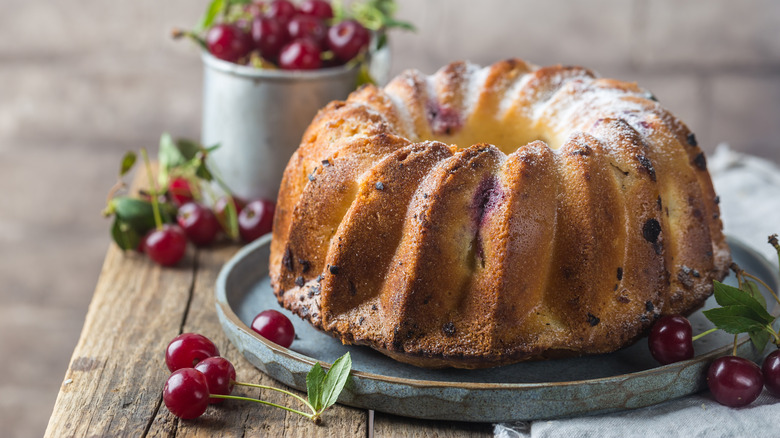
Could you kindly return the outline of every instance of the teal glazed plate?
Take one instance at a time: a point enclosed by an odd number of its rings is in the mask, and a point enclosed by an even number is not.
[[[267,235],[241,249],[221,270],[216,285],[216,310],[223,329],[232,343],[258,369],[285,385],[306,391],[306,375],[316,361],[326,367],[346,352],[351,352],[353,364],[352,379],[339,398],[339,402],[351,406],[416,418],[481,422],[546,419],[619,411],[652,405],[698,392],[706,388],[705,371],[712,359],[730,352],[734,337],[719,330],[693,343],[697,356],[687,361],[661,366],[650,355],[646,339],[614,353],[576,358],[521,363],[496,368],[476,370],[428,370],[397,362],[367,347],[345,346],[279,306],[270,286],[268,275],[269,246],[271,237]],[[287,315],[295,326],[296,338],[289,350],[263,339],[249,327],[255,315],[264,309],[277,309]],[[747,271],[759,277],[776,291],[779,282],[775,267],[760,255],[739,241],[729,237],[733,260]],[[762,356],[744,334],[738,341],[738,355],[756,360]],[[711,328],[712,324],[698,311],[689,317],[695,334]],[[704,305],[705,310],[716,305],[712,297]],[[761,289],[769,302],[775,302],[766,290]],[[735,278],[731,276],[724,282],[735,285]]]

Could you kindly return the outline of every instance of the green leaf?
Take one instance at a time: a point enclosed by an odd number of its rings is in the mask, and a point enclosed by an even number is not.
[[[137,159],[136,154],[132,151],[128,151],[123,157],[121,163],[119,175],[120,178],[127,174],[131,170],[135,163]]]
[[[206,163],[202,157],[198,159],[196,168],[195,175],[199,178],[209,182],[213,181],[213,176]]]
[[[141,236],[156,226],[154,218],[153,208],[151,202],[145,200],[123,196],[119,196],[112,199],[109,203],[108,211],[116,215],[117,218]],[[176,208],[172,204],[166,203],[160,203],[160,211],[163,222],[170,223],[175,220]]]
[[[172,137],[167,132],[162,134],[160,139],[158,153],[159,168],[158,183],[163,187],[167,187],[168,183],[168,175],[171,169],[184,163],[185,161],[175,144]]]
[[[767,308],[766,298],[764,296],[760,291],[758,285],[754,282],[750,280],[744,280],[742,290],[748,294],[752,297],[766,310]]]
[[[754,331],[749,332],[750,338],[755,347],[758,351],[763,352],[763,351],[767,344],[770,339],[770,333],[765,330],[760,330]]]
[[[334,404],[337,400],[339,395],[348,381],[352,363],[350,355],[348,351],[347,353],[335,361],[327,373],[322,383],[322,411]]]
[[[123,250],[133,250],[137,248],[140,243],[140,235],[131,226],[124,222],[119,218],[115,216],[111,230],[111,235],[115,243]]]
[[[175,145],[185,162],[193,160],[203,148],[201,147],[200,143],[187,139],[176,139]]]
[[[200,161],[197,158],[203,149],[199,143],[188,139],[178,139],[174,140],[168,133],[163,133],[160,139],[158,155],[159,165],[159,171],[158,180],[161,187],[167,187],[169,175],[175,170],[179,173],[186,173],[190,168],[194,173]]]
[[[200,32],[205,30],[211,26],[214,22],[216,18],[227,6],[226,0],[212,0],[208,6],[206,11],[199,23],[196,29],[196,32]]]
[[[119,220],[139,233],[143,233],[155,227],[154,215],[152,206],[150,202],[125,196],[114,197],[110,202],[110,207]]]
[[[232,200],[232,197],[228,196],[226,201],[226,205],[224,211],[224,216],[218,215],[218,220],[222,222],[224,219],[224,223],[221,223],[222,226],[229,238],[236,240],[239,238],[239,234],[237,218],[238,213],[235,204]]]
[[[306,377],[308,400],[316,412],[319,412],[323,408],[322,398],[323,382],[326,375],[325,372],[318,362],[316,363],[309,372]]]
[[[732,334],[737,334],[760,330],[763,330],[767,323],[763,322],[762,318],[750,307],[743,305],[731,305],[733,306],[714,308],[703,312],[704,315],[720,329]]]
[[[757,299],[745,292],[737,288],[714,281],[714,293],[717,303],[725,308],[732,306],[745,306],[753,311],[758,317],[756,320],[763,323],[762,325],[773,322],[774,318],[770,315]]]

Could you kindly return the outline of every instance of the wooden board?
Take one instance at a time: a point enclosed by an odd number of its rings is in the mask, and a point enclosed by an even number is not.
[[[170,413],[162,402],[161,391],[169,372],[164,362],[164,351],[169,341],[182,332],[198,332],[213,340],[222,354],[234,364],[239,381],[277,386],[282,386],[257,370],[232,347],[219,325],[214,308],[214,287],[219,270],[240,247],[235,244],[224,244],[205,249],[189,248],[184,260],[174,268],[159,267],[142,255],[131,251],[123,252],[112,244],[109,248],[79,341],[74,351],[45,434],[49,437],[77,436],[224,437],[264,436],[283,437],[366,437],[374,435],[368,411],[337,405],[326,411],[319,426],[300,416],[278,409],[246,402],[228,401],[218,406],[210,406],[203,416],[195,420],[179,420]],[[376,436],[441,436],[464,437],[490,436],[490,426],[413,420],[376,413]],[[294,406],[294,400],[277,392],[237,387],[233,393],[254,396],[276,403]],[[140,171],[135,186],[145,177]]]

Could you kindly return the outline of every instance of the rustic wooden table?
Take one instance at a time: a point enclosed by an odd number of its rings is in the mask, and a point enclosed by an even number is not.
[[[183,332],[201,333],[213,340],[222,354],[235,365],[238,380],[267,385],[281,385],[251,366],[230,343],[221,328],[215,312],[214,289],[219,270],[240,247],[226,244],[206,249],[189,248],[185,258],[175,268],[161,268],[140,254],[122,251],[112,244],[108,251],[79,341],[74,351],[46,431],[48,437],[79,436],[326,436],[332,437],[433,436],[469,437],[491,436],[491,425],[415,420],[338,405],[326,411],[319,426],[297,415],[278,409],[245,402],[228,401],[217,407],[212,406],[197,420],[178,420],[162,404],[161,390],[169,374],[164,362],[164,352],[169,340]],[[272,402],[288,404],[290,400],[272,390],[257,394]]]

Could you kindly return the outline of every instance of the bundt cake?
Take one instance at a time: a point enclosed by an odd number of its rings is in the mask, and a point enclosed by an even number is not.
[[[639,338],[660,315],[692,312],[712,293],[712,280],[725,277],[731,257],[723,236],[718,204],[702,153],[692,132],[637,84],[601,78],[583,67],[538,67],[520,60],[508,60],[483,68],[459,61],[446,66],[431,77],[411,70],[394,79],[383,89],[368,85],[321,110],[305,133],[300,146],[287,165],[279,193],[271,247],[270,272],[272,286],[280,304],[345,343],[367,345],[398,360],[424,367],[480,368],[527,360],[608,352],[624,347]]]

